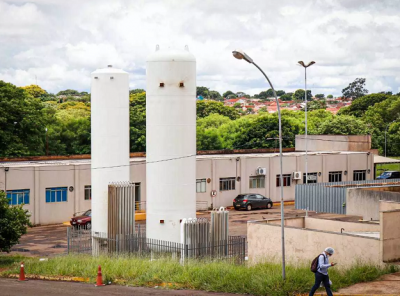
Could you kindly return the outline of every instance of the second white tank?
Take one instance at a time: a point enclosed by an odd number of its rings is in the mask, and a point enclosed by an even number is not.
[[[194,56],[189,52],[187,47],[181,50],[162,50],[157,47],[156,52],[150,55],[147,60],[146,125],[146,209],[147,214],[146,233],[148,238],[179,242],[181,241],[180,230],[180,223],[183,218],[196,218],[196,81],[196,61]]]

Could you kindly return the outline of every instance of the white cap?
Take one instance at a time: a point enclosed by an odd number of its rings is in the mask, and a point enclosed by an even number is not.
[[[326,252],[332,255],[334,254],[334,249],[332,247],[328,247],[325,249],[325,253]]]

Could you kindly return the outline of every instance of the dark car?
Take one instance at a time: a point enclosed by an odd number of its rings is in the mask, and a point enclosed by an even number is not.
[[[70,220],[70,224],[75,227],[79,227],[84,228],[90,230],[91,228],[91,210],[87,210],[87,211],[82,214],[82,215],[77,216],[73,215],[75,216]]]
[[[233,201],[233,205],[236,210],[243,208],[249,211],[255,208],[265,208],[269,209],[272,208],[273,204],[271,199],[259,194],[239,194]]]
[[[396,171],[386,171],[381,174],[381,175],[376,178],[379,179],[391,179],[400,178],[400,172]]]

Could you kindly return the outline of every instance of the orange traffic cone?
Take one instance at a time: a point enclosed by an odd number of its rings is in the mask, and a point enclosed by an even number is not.
[[[20,272],[18,281],[26,281],[24,269],[24,262],[21,262],[20,268]]]
[[[102,274],[101,267],[99,264],[98,268],[97,279],[95,287],[96,285],[96,287],[101,286],[106,286],[103,283],[102,278]]]

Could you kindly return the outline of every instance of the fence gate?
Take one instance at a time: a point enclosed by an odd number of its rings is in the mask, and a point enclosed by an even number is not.
[[[123,236],[129,236],[135,234],[135,187],[135,183],[125,182],[109,183],[108,204],[108,238],[117,242],[116,237],[123,238]],[[115,251],[118,246],[118,250],[124,250],[125,245],[118,245],[111,243],[109,246],[109,251]],[[120,241],[124,243],[124,240]]]

